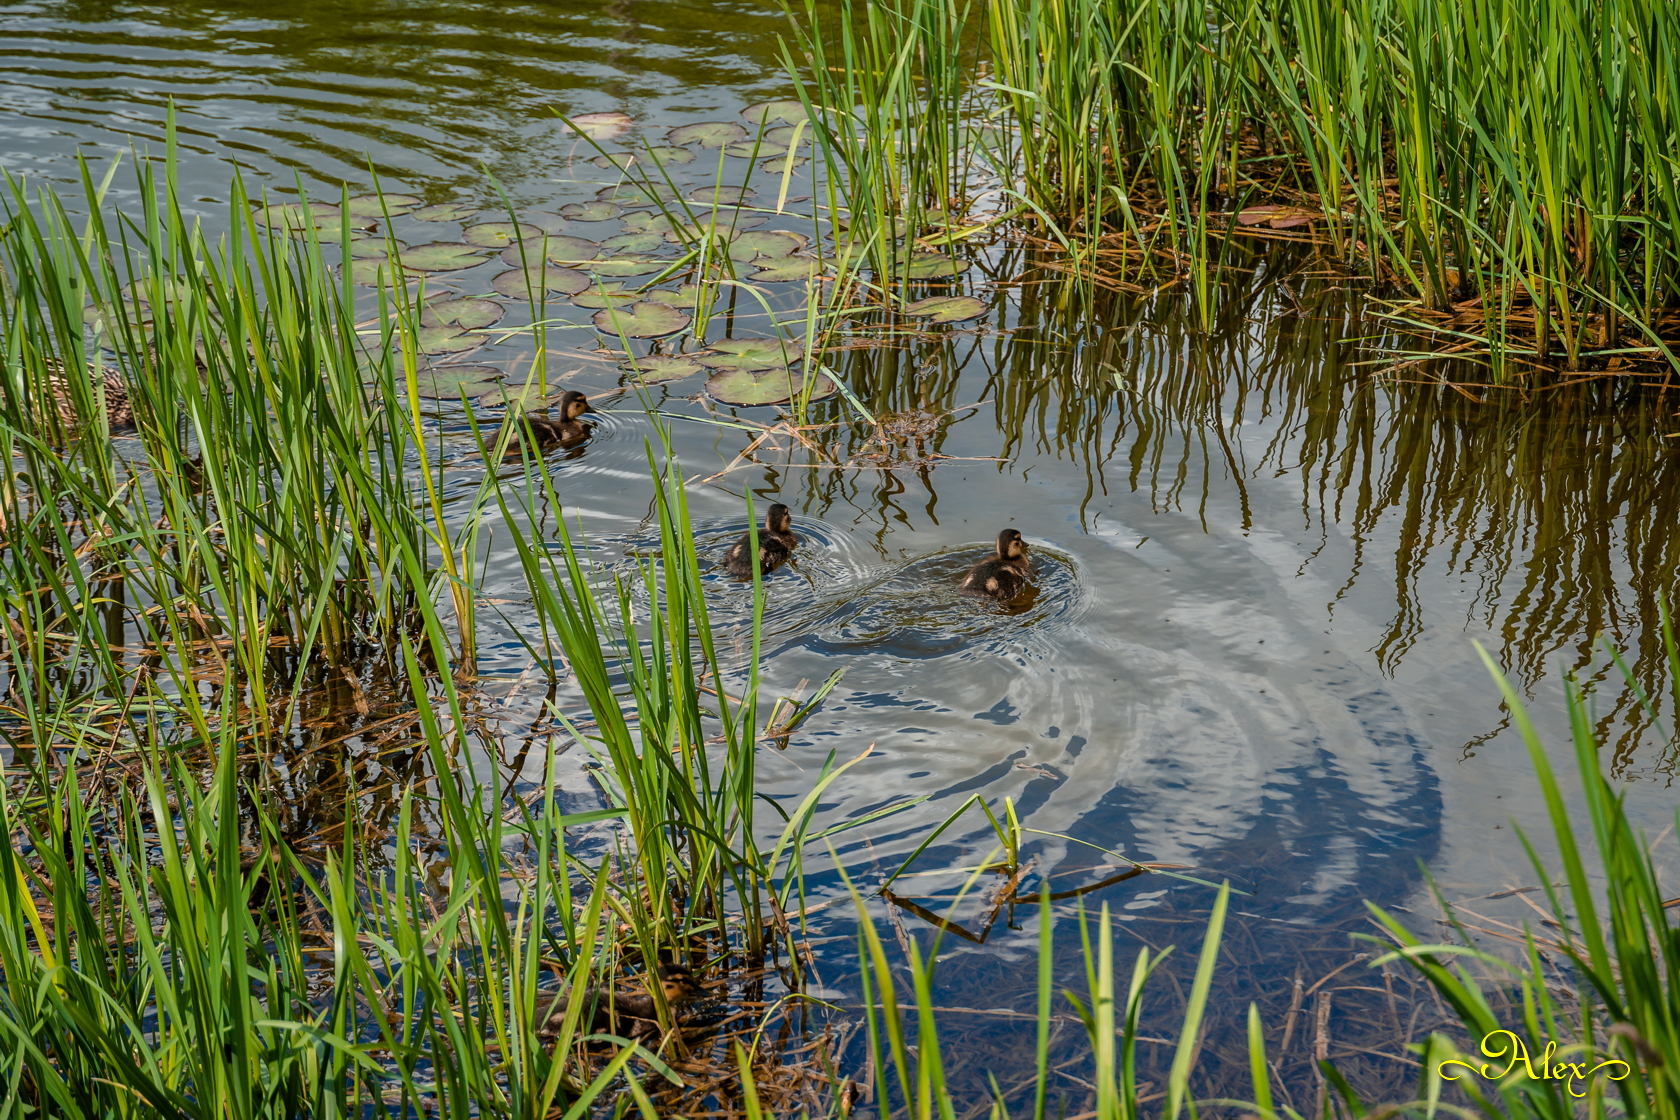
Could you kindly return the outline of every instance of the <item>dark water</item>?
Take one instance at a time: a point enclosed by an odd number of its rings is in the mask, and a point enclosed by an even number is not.
[[[1656,823],[1672,810],[1673,751],[1592,643],[1600,634],[1627,651],[1651,696],[1665,696],[1654,603],[1675,588],[1674,405],[1606,383],[1534,392],[1441,387],[1417,367],[1377,380],[1364,342],[1383,333],[1355,290],[1308,259],[1273,253],[1229,287],[1212,330],[1201,330],[1178,293],[1069,310],[1052,287],[1013,285],[1027,263],[1014,248],[974,250],[967,282],[990,306],[981,320],[838,356],[836,367],[868,410],[922,434],[884,443],[833,400],[813,411],[834,461],[872,454],[871,465],[835,469],[787,440],[717,478],[750,438],[736,428],[674,423],[699,533],[720,552],[743,529],[744,494],[790,505],[804,543],[793,566],[770,579],[766,675],[771,696],[845,668],[843,683],[783,753],[766,752],[759,773],[773,795],[798,799],[828,752],[876,752],[832,789],[823,817],[832,824],[909,793],[929,795],[919,808],[852,833],[842,854],[865,874],[894,869],[930,827],[975,793],[997,806],[1011,797],[1057,890],[1100,881],[1124,857],[1180,863],[1248,892],[1233,904],[1246,926],[1231,948],[1248,997],[1287,1002],[1291,976],[1345,958],[1363,898],[1417,907],[1423,862],[1451,897],[1474,897],[1534,881],[1510,824],[1547,832],[1524,755],[1473,644],[1480,642],[1535,699],[1535,716],[1564,757],[1560,673],[1577,669],[1597,682],[1598,726],[1639,815]],[[25,4],[0,8],[0,161],[10,173],[68,185],[85,157],[97,176],[118,152],[161,150],[167,104],[177,107],[184,194],[215,216],[236,165],[255,188],[331,196],[372,186],[491,207],[497,181],[517,207],[554,211],[612,184],[552,114],[625,110],[653,137],[672,125],[736,118],[742,106],[789,91],[775,58],[783,17],[773,5],[621,2],[613,4]],[[582,453],[549,461],[561,498],[609,567],[651,546],[644,415],[624,396]],[[956,597],[952,583],[1003,526],[1019,527],[1034,547],[1038,595],[1017,612]],[[1024,1007],[1033,925],[993,933],[950,977],[953,1004]],[[1144,944],[1170,942],[1208,908],[1206,888],[1153,878],[1094,892]],[[484,626],[482,672],[513,681],[530,663],[514,632],[534,632],[515,557],[493,551],[484,566],[485,595],[511,605]],[[550,374],[601,399],[622,378],[584,328],[553,343]],[[977,817],[922,856],[918,869],[973,868],[992,845]],[[484,472],[457,408],[437,415],[462,488]],[[939,910],[966,875],[901,879],[901,892]],[[746,619],[745,593],[718,579],[716,608],[725,628]],[[690,380],[654,391],[666,411],[700,417]],[[592,786],[577,753],[561,757],[563,786],[585,802]],[[1004,1053],[1013,1035],[992,1025],[970,1037],[976,1053]],[[465,360],[514,362],[531,347],[514,339]],[[729,330],[761,332],[764,317],[743,300]],[[494,266],[449,281],[462,292],[483,292]],[[566,232],[599,238],[621,228],[575,221]],[[795,228],[814,213],[805,201],[772,227]],[[826,968],[846,998],[843,956]],[[790,195],[813,193],[801,168]]]

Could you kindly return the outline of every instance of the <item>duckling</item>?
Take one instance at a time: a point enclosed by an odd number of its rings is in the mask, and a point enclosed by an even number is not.
[[[68,365],[63,361],[49,358],[42,361],[44,386],[52,398],[52,405],[65,432],[75,432],[81,424],[69,378]],[[134,411],[127,386],[119,370],[111,365],[102,363],[98,372],[98,378],[103,387],[105,412],[108,426],[113,429],[123,429],[135,426]],[[87,375],[91,380],[96,374],[91,364],[87,369]]]
[[[995,555],[974,566],[963,578],[959,586],[959,592],[965,595],[1005,600],[1013,598],[1025,587],[1030,564],[1022,534],[1014,529],[1006,529],[998,534]]]
[[[578,1023],[580,1033],[611,1033],[635,1039],[655,1037],[659,1031],[655,1001],[648,993],[627,993],[591,986],[583,993],[584,1007]],[[701,986],[687,968],[676,964],[664,964],[658,970],[665,1001],[671,1008],[704,994]],[[562,992],[551,1005],[536,1034],[545,1041],[553,1041],[559,1036],[569,1005],[569,994]]]
[[[521,417],[523,427],[519,431],[520,439],[530,439],[534,446],[542,447],[579,442],[591,434],[592,428],[578,418],[591,411],[586,394],[573,390],[563,394],[559,403],[560,414],[558,418],[527,414]],[[517,445],[510,445],[510,455],[518,455]]]
[[[764,528],[758,533],[758,567],[761,574],[768,574],[791,558],[792,550],[799,544],[798,539],[791,531],[791,513],[784,504],[772,504],[767,513]],[[743,535],[730,549],[724,558],[724,563],[732,577],[742,580],[751,580],[753,572],[750,558],[752,545],[751,533]]]

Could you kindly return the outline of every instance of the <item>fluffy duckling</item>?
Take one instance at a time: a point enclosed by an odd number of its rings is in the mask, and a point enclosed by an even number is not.
[[[67,364],[57,359],[46,359],[43,363],[44,383],[64,431],[73,433],[81,424],[69,378]],[[102,363],[97,376],[103,385],[106,420],[111,429],[120,429],[134,427],[134,411],[127,386],[120,372],[114,365]],[[87,369],[87,376],[91,379],[96,375],[91,364]]]
[[[1022,534],[1014,529],[1005,529],[997,536],[995,555],[974,566],[963,578],[959,586],[959,592],[965,595],[1005,600],[1013,598],[1026,586],[1030,563]]]
[[[584,1007],[578,1021],[579,1033],[610,1033],[634,1039],[654,1037],[660,1031],[654,999],[647,993],[627,993],[591,986],[583,994]],[[687,968],[676,964],[664,964],[658,970],[666,1005],[673,1008],[704,993],[701,986]],[[543,1024],[538,1030],[538,1038],[551,1042],[559,1036],[569,1005],[569,994],[563,993],[551,1005]]]
[[[591,434],[592,428],[581,421],[580,416],[592,410],[584,393],[573,390],[563,394],[559,403],[559,418],[527,414],[521,417],[522,426],[518,433],[523,438],[529,438],[535,446],[542,447],[579,442]],[[511,454],[518,455],[517,445],[510,447]]]
[[[784,504],[772,504],[767,513],[764,528],[758,533],[758,567],[761,574],[768,574],[787,561],[799,540],[791,531],[791,513]],[[743,535],[730,549],[724,558],[724,564],[732,577],[742,580],[751,580],[753,573],[751,558],[752,541],[750,533]]]

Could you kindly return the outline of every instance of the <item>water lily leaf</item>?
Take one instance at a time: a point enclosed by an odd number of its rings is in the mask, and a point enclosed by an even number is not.
[[[428,327],[450,327],[461,330],[483,329],[492,326],[505,315],[506,308],[496,301],[479,298],[447,298],[428,302],[421,312],[421,325]]]
[[[423,204],[423,200],[414,196],[402,194],[366,194],[350,199],[347,207],[348,213],[379,219],[388,213],[392,216],[404,215]]]
[[[434,367],[417,371],[416,394],[424,399],[457,400],[464,394],[470,399],[498,389],[497,382],[505,377],[505,372],[498,367],[484,364],[472,364]],[[399,377],[398,386],[400,392],[402,384]]]
[[[97,331],[102,330],[109,331],[115,329],[111,324],[124,318],[132,328],[149,322],[150,308],[143,304],[123,301],[111,306],[91,305],[84,308],[82,317],[85,324]]]
[[[907,276],[914,279],[923,279],[954,276],[966,271],[970,262],[956,260],[938,254],[918,253],[912,255],[906,263],[904,271]]]
[[[569,118],[569,123],[563,121],[568,131],[572,131],[596,140],[609,140],[614,139],[629,130],[635,122],[630,115],[621,111],[608,111],[583,114]]]
[[[607,308],[597,312],[592,319],[597,329],[608,334],[641,339],[663,337],[686,329],[692,320],[688,314],[663,303],[643,301],[620,308]]]
[[[773,100],[750,105],[741,111],[741,116],[751,123],[760,124],[782,123],[792,125],[809,118],[803,103],[797,100]]]
[[[582,266],[585,270],[596,275],[618,277],[642,275],[657,271],[671,264],[670,260],[625,253],[614,257],[597,259],[585,262]]]
[[[626,233],[603,239],[599,246],[606,250],[636,253],[648,253],[663,247],[665,240],[659,233],[650,232]]]
[[[559,214],[541,211],[532,211],[519,214],[518,219],[521,223],[535,226],[548,235],[558,235],[566,228],[568,221]]]
[[[923,317],[934,323],[950,323],[974,318],[986,311],[986,305],[980,300],[971,296],[938,296],[912,302],[904,308],[904,313],[911,316]]]
[[[351,262],[350,275],[353,284],[370,287],[395,286],[400,278],[404,284],[410,283],[412,274],[396,263],[385,259],[358,259]]]
[[[491,407],[502,406],[524,411],[529,411],[544,408],[550,403],[549,395],[540,392],[535,379],[528,385],[523,384],[507,387],[493,391],[480,398],[478,404]]]
[[[708,291],[697,284],[682,285],[675,293],[660,294],[658,300],[674,307],[689,309],[696,309],[703,299],[709,304],[715,297],[715,290]]]
[[[480,346],[484,341],[481,337],[461,332],[456,326],[428,326],[420,329],[416,336],[417,349],[422,354],[431,355],[463,352]]]
[[[399,261],[405,268],[429,272],[443,272],[472,267],[483,262],[484,249],[470,244],[442,242],[433,242],[409,248],[399,254]]]
[[[800,343],[773,338],[721,339],[709,346],[711,352],[697,355],[696,360],[713,369],[747,370],[786,366],[802,357],[803,349]]]
[[[700,147],[718,149],[745,139],[748,134],[745,128],[733,122],[704,122],[672,128],[667,134],[667,138],[672,145],[698,144]]]
[[[691,358],[684,356],[650,356],[619,364],[619,368],[634,373],[643,383],[652,384],[677,380],[699,372],[703,367]]]
[[[784,403],[805,392],[806,379],[803,374],[783,368],[763,369],[733,369],[714,373],[705,383],[705,393],[721,403],[740,406],[772,405]],[[819,374],[810,391],[810,399],[820,399],[838,391],[833,381],[824,375]]]
[[[644,294],[618,281],[605,281],[573,296],[572,303],[580,307],[595,309],[611,307],[621,307],[645,299]]]
[[[568,204],[560,209],[559,214],[564,218],[574,221],[593,222],[611,219],[620,213],[620,206],[611,202],[589,202]]]
[[[741,142],[729,145],[722,149],[726,155],[739,158],[767,157],[784,155],[789,151],[785,146],[766,141],[759,142]]]
[[[668,220],[662,215],[650,211],[636,210],[622,214],[622,222],[627,232],[634,233],[656,232],[661,233],[670,228]]]
[[[504,262],[516,267],[522,267],[527,263],[533,266],[545,260],[549,263],[565,265],[593,259],[599,253],[599,246],[594,242],[584,238],[563,234],[543,236],[517,244],[510,245],[499,254]]]
[[[690,192],[688,199],[706,204],[729,205],[736,205],[756,197],[758,191],[748,186],[714,186],[700,187]]]
[[[784,125],[764,130],[763,136],[765,140],[778,145],[785,149],[792,146],[797,132],[800,146],[810,143],[811,129],[808,125],[802,129],[794,125]]]
[[[498,274],[491,282],[491,288],[498,293],[515,299],[533,300],[545,291],[571,295],[582,291],[589,286],[589,277],[575,270],[553,266],[545,266],[526,269],[514,269]]]
[[[766,160],[759,165],[761,171],[771,174],[780,175],[787,171],[795,170],[810,162],[807,157],[799,156],[790,161],[780,157],[776,157]]]
[[[681,196],[676,189],[662,182],[626,182],[602,189],[595,196],[597,201],[613,203],[626,206],[646,206],[650,201],[661,202],[674,202]]]
[[[640,164],[652,163],[658,166],[691,163],[695,157],[693,152],[685,148],[671,147],[652,147],[638,151],[605,154],[594,157],[589,162],[605,170],[617,169],[624,170]]]
[[[407,215],[415,220],[431,222],[463,222],[476,215],[477,210],[469,206],[458,203],[443,203],[424,207]]]
[[[256,223],[271,228],[278,228],[293,232],[322,227],[340,215],[340,208],[336,205],[318,202],[276,204],[258,208],[254,215]]]
[[[813,257],[801,255],[777,260],[767,260],[754,272],[748,278],[749,280],[767,282],[788,282],[808,279],[823,274],[825,263]]]
[[[541,228],[531,224],[506,222],[492,222],[469,226],[462,231],[462,240],[468,244],[498,249],[515,244],[523,239],[527,243],[545,238],[545,233]]]
[[[382,238],[369,238],[351,242],[349,248],[350,257],[359,260],[376,260],[388,258],[392,244],[399,253],[408,247],[406,243],[400,240],[390,240]]]
[[[756,259],[781,259],[789,257],[804,247],[806,239],[796,234],[785,231],[761,231],[738,233],[730,242],[728,249],[729,256],[736,261],[746,261]]]

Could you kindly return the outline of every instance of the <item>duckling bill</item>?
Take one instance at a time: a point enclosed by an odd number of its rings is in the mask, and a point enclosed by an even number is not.
[[[655,1003],[651,994],[623,992],[591,985],[583,994],[583,1008],[578,1023],[579,1034],[608,1033],[634,1039],[656,1037],[660,1031]],[[703,994],[703,988],[686,967],[667,963],[658,969],[662,989],[667,1006],[674,1008]],[[537,1036],[547,1042],[558,1038],[570,1003],[568,994],[562,994],[552,1003]]]
[[[1013,529],[1006,529],[998,534],[994,555],[977,564],[963,577],[958,589],[961,594],[1003,600],[1012,599],[1026,587],[1030,565],[1022,533]]]
[[[592,428],[580,419],[584,414],[592,411],[585,394],[575,390],[565,392],[559,400],[559,417],[525,414],[519,418],[517,432],[518,441],[529,441],[532,446],[539,449],[579,443],[592,433]],[[518,456],[517,442],[509,446],[509,457]]]
[[[791,531],[791,512],[785,505],[778,503],[769,507],[764,527],[758,534],[758,569],[761,574],[768,574],[791,558],[793,549],[799,544],[798,539]],[[724,564],[733,578],[749,581],[753,575],[751,533],[745,534],[733,544],[724,558]]]

